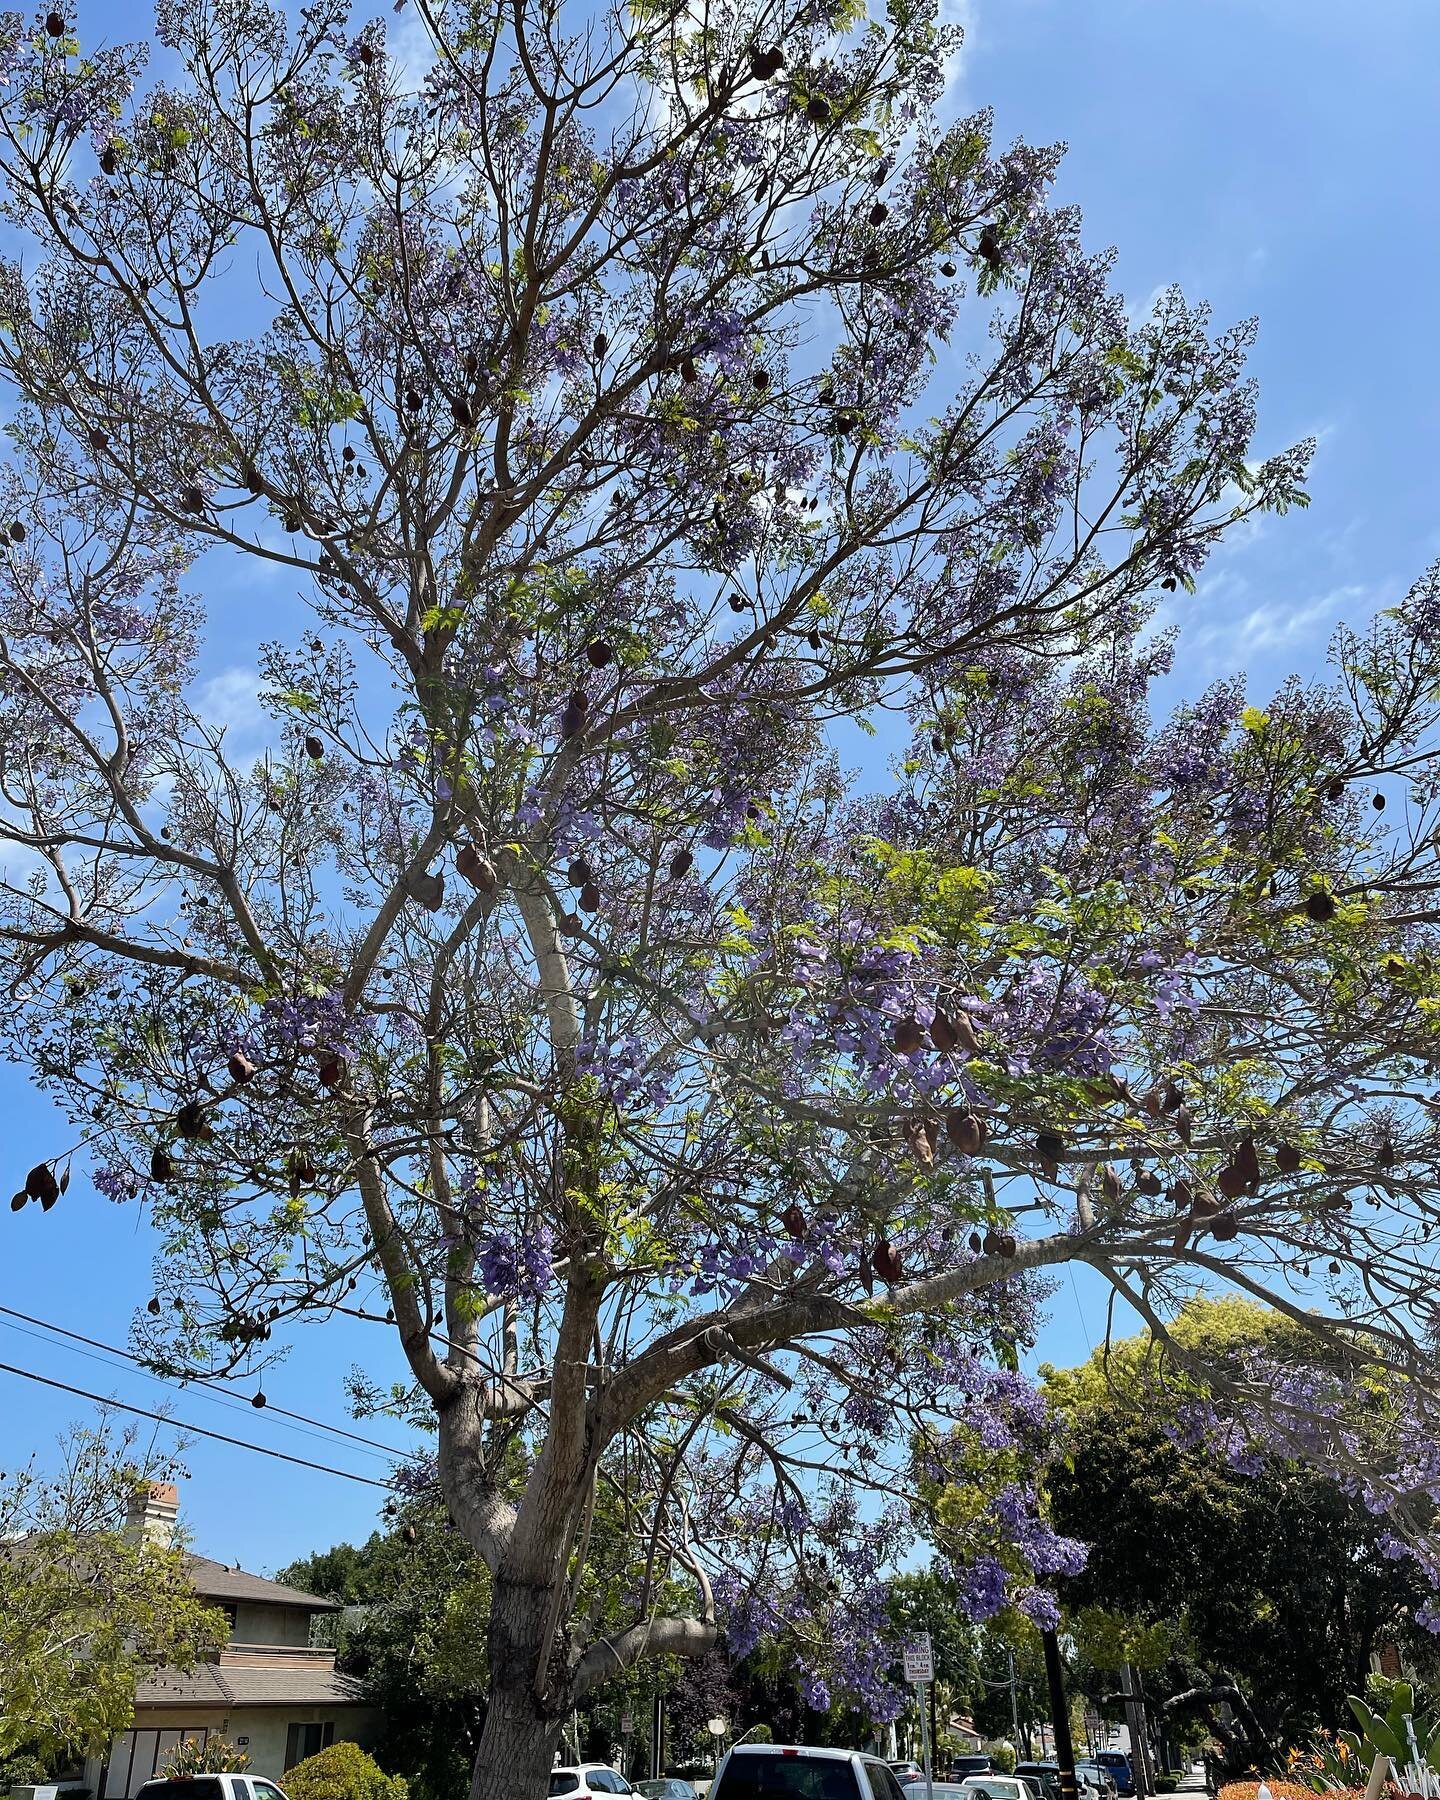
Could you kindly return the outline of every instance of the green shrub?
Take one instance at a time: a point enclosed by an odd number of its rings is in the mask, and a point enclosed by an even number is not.
[[[1017,1754],[1014,1746],[1006,1740],[1000,1739],[986,1744],[984,1748],[990,1756],[995,1771],[1004,1774],[1013,1774],[1017,1761]]]
[[[1156,1774],[1155,1781],[1157,1792],[1162,1793],[1172,1793],[1178,1790],[1180,1776],[1170,1773]]]
[[[352,1742],[340,1741],[297,1764],[284,1775],[283,1782],[289,1800],[407,1800],[407,1784],[402,1777],[386,1775],[371,1757]]]

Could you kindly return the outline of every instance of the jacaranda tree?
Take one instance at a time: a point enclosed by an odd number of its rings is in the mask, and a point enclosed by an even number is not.
[[[1047,1526],[1032,1484],[1051,1432],[1017,1365],[1050,1269],[1089,1263],[1155,1325],[1196,1280],[1271,1294],[1316,1346],[1301,1366],[1228,1358],[1193,1429],[1223,1436],[1235,1411],[1330,1458],[1422,1541],[1435,1474],[1429,1406],[1437,1139],[1416,1084],[1434,1052],[1434,730],[1440,582],[1338,649],[1335,688],[1287,687],[1263,710],[1227,684],[1156,730],[1145,697],[1170,648],[1141,634],[1163,592],[1182,600],[1226,526],[1300,500],[1306,448],[1253,460],[1247,326],[1218,335],[1174,292],[1133,320],[1071,212],[1046,202],[1056,151],[992,146],[989,118],[941,112],[952,39],[926,0],[637,0],[625,8],[412,0],[409,71],[344,0],[311,0],[290,23],[261,0],[161,0],[165,79],[143,88],[140,51],[92,47],[69,15],[5,23],[0,135],[9,254],[0,273],[0,349],[11,414],[0,648],[6,1043],[74,1123],[15,1198],[48,1209],[75,1164],[106,1198],[143,1204],[164,1241],[137,1341],[162,1368],[255,1371],[291,1321],[350,1313],[394,1331],[437,1428],[437,1475],[454,1521],[491,1570],[490,1691],[473,1797],[537,1795],[571,1704],[644,1659],[786,1636],[814,1699],[894,1711],[884,1573],[921,1524],[981,1618],[1010,1602],[1047,1616],[1046,1580],[1083,1554]],[[268,755],[240,765],[193,698],[215,558],[246,559],[281,624],[256,654],[275,723]],[[872,730],[891,770],[847,772],[840,723]]]

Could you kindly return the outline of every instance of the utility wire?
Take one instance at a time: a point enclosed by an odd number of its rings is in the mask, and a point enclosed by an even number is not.
[[[171,1428],[186,1431],[295,1465],[388,1491],[392,1484],[369,1477],[318,1463],[200,1426],[173,1419],[165,1414],[78,1388],[35,1372],[0,1362],[0,1372],[9,1373],[96,1403],[144,1417]]]
[[[238,1404],[240,1397],[224,1383],[201,1375],[166,1375],[152,1368],[146,1360],[130,1350],[104,1342],[0,1304],[0,1314],[129,1361],[157,1380],[174,1382],[180,1386],[193,1385],[213,1390]],[[425,1453],[420,1451],[405,1451],[272,1403],[267,1403],[266,1411],[350,1440],[391,1457],[421,1459]]]

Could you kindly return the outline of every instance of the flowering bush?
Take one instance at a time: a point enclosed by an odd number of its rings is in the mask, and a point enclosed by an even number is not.
[[[180,1743],[162,1771],[166,1778],[191,1777],[201,1773],[244,1772],[251,1764],[247,1753],[220,1737],[210,1737],[203,1740],[188,1738]]]

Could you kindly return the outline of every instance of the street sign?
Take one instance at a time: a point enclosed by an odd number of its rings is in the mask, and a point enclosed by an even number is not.
[[[903,1655],[905,1682],[911,1685],[928,1684],[934,1681],[933,1652],[929,1633],[922,1635],[904,1648]]]
[[[634,1722],[632,1714],[627,1711],[621,1714],[620,1727],[622,1736],[630,1736],[634,1729]]]

